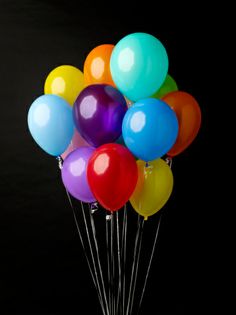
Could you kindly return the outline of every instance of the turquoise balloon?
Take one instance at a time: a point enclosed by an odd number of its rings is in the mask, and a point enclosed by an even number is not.
[[[39,146],[45,151],[49,154],[54,156],[58,156],[64,152],[67,148],[72,138],[74,131],[74,126],[71,106],[62,98],[57,95],[43,95],[36,99],[32,104],[29,110],[28,115],[28,126],[31,134],[34,139]]]
[[[120,91],[129,99],[133,101],[149,97],[155,93],[162,85],[166,77],[168,70],[168,58],[166,50],[160,41],[152,35],[144,33],[134,33],[125,37],[119,41],[113,50],[110,62],[110,67],[113,80]]]
[[[164,101],[152,98],[149,98],[138,101],[129,108],[124,117],[122,127],[122,134],[126,145],[131,152],[140,159],[148,162],[161,157],[169,151],[175,143],[178,133],[178,121],[175,113]]]

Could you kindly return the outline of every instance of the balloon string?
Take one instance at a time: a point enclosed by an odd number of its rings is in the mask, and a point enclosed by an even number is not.
[[[112,311],[111,306],[111,268],[110,255],[111,257],[109,250],[110,249],[109,242],[109,229],[110,231],[109,224],[110,219],[111,221],[111,217],[112,216],[108,215],[106,217],[106,244],[107,258],[107,262],[108,280],[108,297],[109,309],[109,313],[110,315]]]
[[[98,245],[96,234],[96,230],[94,222],[94,219],[92,211],[90,211],[90,219],[92,230],[94,243],[95,245],[97,259],[100,276],[102,285],[103,292],[103,296],[105,301],[106,313],[109,315],[109,312],[107,299],[105,287],[103,274],[101,264]]]
[[[140,256],[142,245],[143,232],[144,222],[145,222],[144,218],[142,218],[140,226],[140,233],[138,243],[138,252],[136,260],[135,272],[134,283],[132,292],[131,305],[130,310],[130,314],[132,314],[133,307],[135,294],[136,288],[136,286],[138,274],[140,260]]]
[[[139,314],[143,299],[146,288],[147,282],[149,276],[150,270],[152,263],[156,246],[159,233],[162,216],[162,212],[159,219],[157,228],[154,241],[152,250],[147,271],[145,278],[145,279],[142,291],[141,296],[139,303],[138,310],[137,314]]]
[[[122,294],[122,315],[125,315],[125,301],[126,283],[126,249],[127,231],[127,208],[126,210],[127,205],[125,204],[124,208],[123,221],[122,240],[122,247],[121,251],[122,255],[122,269],[123,273]]]
[[[114,258],[113,242],[114,238],[114,215],[115,214],[111,213],[111,236],[110,245],[111,263],[111,307],[112,311],[111,313],[112,315],[116,315],[114,305],[115,305],[114,301],[115,297],[114,290],[114,271],[115,273]]]
[[[75,212],[74,207],[72,203],[72,201],[68,191],[66,189],[66,192],[70,205],[71,206],[74,219],[79,236],[82,246],[84,252],[88,265],[93,282],[97,290],[98,290],[94,276],[92,269],[91,264],[89,260],[88,256],[86,252],[85,246],[82,235],[78,222]],[[99,297],[99,294],[98,295]]]
[[[98,274],[97,267],[95,261],[93,250],[91,242],[90,235],[88,228],[88,226],[84,209],[83,203],[81,200],[81,206],[83,217],[84,223],[85,225],[86,233],[89,245],[91,257],[92,257],[93,267],[94,267],[95,275],[96,280],[98,289],[99,290],[99,294],[101,297],[101,304],[103,312],[104,315],[106,315],[107,314],[105,310],[104,303],[101,290]]]
[[[121,293],[121,262],[120,245],[120,240],[119,223],[119,215],[117,210],[116,215],[116,220],[117,238],[117,250],[118,256],[117,254],[118,262],[118,291],[117,298],[116,311],[118,315],[120,309],[121,309],[120,299]]]
[[[101,292],[98,283],[99,283],[97,278],[96,275],[94,275],[96,269],[95,268],[95,263],[94,266],[94,270],[92,270],[91,262],[90,262],[86,249],[85,244],[83,239],[81,230],[76,216],[75,209],[73,205],[72,200],[68,191],[65,188],[66,193],[70,206],[72,210],[73,217],[76,225],[77,230],[80,240],[82,247],[89,269],[95,288],[96,288],[99,301],[104,315],[106,315],[103,304],[102,299]],[[63,165],[63,161],[61,157],[59,155],[57,158],[58,162],[58,166],[60,170],[62,169]],[[92,256],[92,251],[90,247],[91,254]],[[81,201],[81,205],[82,207],[82,203]],[[85,224],[86,226],[86,222],[85,220]],[[95,279],[96,276],[96,281]]]
[[[136,236],[135,240],[135,244],[133,258],[132,268],[130,282],[128,298],[128,302],[126,311],[126,315],[129,315],[130,304],[131,300],[131,296],[133,287],[134,273],[135,264],[137,253],[138,242],[140,231],[140,220],[141,216],[139,214],[138,216],[138,220]]]

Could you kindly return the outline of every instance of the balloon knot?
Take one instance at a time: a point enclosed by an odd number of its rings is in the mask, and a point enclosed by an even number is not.
[[[109,221],[111,220],[111,215],[106,215],[106,220]]]
[[[63,158],[62,160],[61,156],[57,156],[56,158],[58,162],[58,166],[60,170],[63,168]]]
[[[98,204],[96,201],[90,204],[90,208],[91,214],[93,214],[99,209]]]
[[[172,157],[168,156],[167,156],[165,160],[166,162],[169,166],[171,169],[173,161]]]

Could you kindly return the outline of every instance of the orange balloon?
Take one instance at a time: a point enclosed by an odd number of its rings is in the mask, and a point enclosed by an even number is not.
[[[93,84],[106,84],[111,85],[114,87],[116,87],[114,82],[113,82],[110,70],[110,60],[114,45],[106,44],[95,47],[90,53],[89,53],[85,61],[84,66],[84,77],[85,85],[87,86]]]
[[[165,102],[174,110],[177,116],[179,125],[179,130],[177,139],[174,145],[171,149],[167,154],[172,157],[177,155],[186,149],[190,145],[197,135],[200,128],[201,122],[201,111],[198,103],[189,93],[179,91],[175,91],[168,94],[161,99]]]

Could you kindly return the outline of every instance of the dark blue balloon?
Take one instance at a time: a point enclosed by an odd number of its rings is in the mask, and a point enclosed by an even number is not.
[[[127,111],[123,120],[122,132],[125,143],[129,150],[136,156],[142,160],[147,161],[151,161],[161,157],[168,152],[175,143],[178,133],[178,121],[175,113],[164,101],[150,98],[139,101],[132,105]]]

